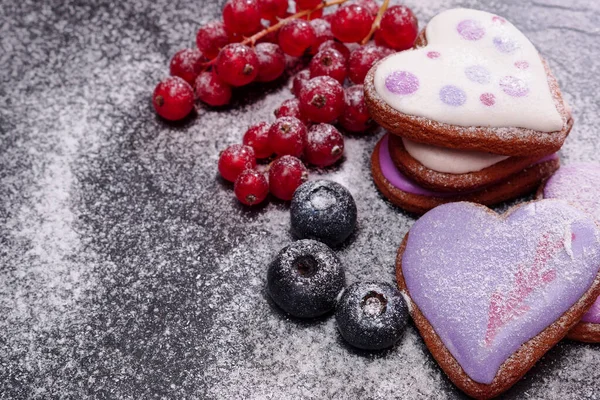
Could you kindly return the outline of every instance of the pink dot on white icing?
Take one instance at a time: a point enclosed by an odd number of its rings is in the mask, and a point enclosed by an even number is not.
[[[419,81],[417,77],[413,74],[409,72],[405,71],[395,71],[388,75],[385,82],[386,88],[391,92],[395,94],[406,95],[411,94],[415,92],[419,89]]]
[[[440,57],[440,53],[436,51],[430,51],[427,53],[427,57],[431,59],[435,59]]]
[[[529,88],[525,81],[522,80],[513,76],[505,76],[500,80],[499,84],[502,90],[507,94],[514,97],[522,97],[527,95],[529,91]]]
[[[529,68],[529,64],[527,61],[521,60],[520,61],[516,61],[514,64],[516,68],[521,69],[525,69]]]
[[[508,37],[504,36],[498,36],[493,38],[493,43],[498,51],[508,54],[512,53],[520,47],[519,43],[512,39]]]
[[[473,65],[465,68],[465,74],[469,80],[478,83],[482,84],[486,84],[490,82],[491,78],[491,74],[488,69],[480,65]]]
[[[489,107],[494,105],[495,103],[495,95],[491,93],[484,93],[480,96],[480,100],[482,104]]]
[[[485,35],[485,29],[479,21],[473,20],[462,20],[457,26],[457,30],[460,35],[463,39],[472,41],[479,40]]]
[[[504,18],[497,16],[493,16],[492,18],[492,22],[502,24],[506,23],[506,20]]]
[[[447,85],[442,87],[439,93],[440,98],[445,104],[456,107],[461,106],[466,102],[466,93],[461,89],[453,85]]]

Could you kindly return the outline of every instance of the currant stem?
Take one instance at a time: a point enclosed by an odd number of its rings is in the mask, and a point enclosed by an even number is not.
[[[290,16],[286,18],[282,19],[276,24],[269,27],[257,33],[241,42],[241,44],[254,46],[257,40],[258,40],[272,32],[276,31],[289,21],[300,18],[313,13],[321,9],[332,6],[343,4],[349,0],[332,0],[330,1],[324,2],[319,5],[313,9],[309,10],[304,10]],[[386,0],[386,5],[390,1]]]
[[[389,5],[389,0],[384,0],[384,1],[377,14],[376,18],[373,23],[370,31],[368,35],[362,40],[360,44],[364,45],[369,41],[376,30],[378,28],[384,13],[387,9]]]

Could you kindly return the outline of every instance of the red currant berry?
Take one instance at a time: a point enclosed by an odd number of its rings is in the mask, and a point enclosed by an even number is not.
[[[285,117],[287,116],[296,118],[302,121],[306,125],[308,121],[305,118],[300,111],[299,100],[295,98],[289,99],[284,101],[280,106],[280,107],[276,109],[274,113],[276,118]]]
[[[256,43],[270,43],[277,44],[279,43],[278,36],[278,31],[276,30],[277,31],[272,31],[267,33],[267,34],[256,41]]]
[[[230,146],[221,153],[218,163],[218,168],[219,172],[223,178],[233,183],[244,170],[250,169],[254,169],[256,165],[256,162],[254,150],[249,146],[239,144],[235,144]]]
[[[243,144],[253,148],[257,159],[269,158],[273,153],[269,141],[269,131],[270,125],[266,122],[260,122],[260,123],[250,126],[243,136]]]
[[[344,44],[334,40],[328,40],[324,42],[319,46],[318,51],[321,51],[328,48],[332,48],[338,51],[343,55],[346,60],[348,59],[351,53],[348,47]]]
[[[188,115],[194,107],[194,92],[192,88],[186,81],[179,77],[175,76],[167,77],[157,85],[153,94],[153,105],[157,113],[162,117],[168,120],[173,121],[182,119]]]
[[[276,154],[280,156],[285,155],[291,155],[299,158],[303,152],[305,144],[307,131],[305,125],[298,119],[294,117],[280,117],[272,124],[269,130],[269,142],[271,147]]]
[[[379,6],[376,2],[375,0],[357,0],[353,3],[365,8],[374,16],[378,15],[379,10]]]
[[[339,124],[346,130],[350,132],[363,132],[373,128],[375,124],[370,115],[364,99],[364,90],[363,85],[355,85],[345,89],[345,108],[343,113],[338,120]]]
[[[315,55],[318,51],[319,47],[323,42],[335,39],[331,31],[331,27],[330,23],[320,18],[312,19],[310,22],[314,29],[315,30],[316,38],[309,50],[310,54]]]
[[[258,73],[259,61],[254,50],[247,46],[237,43],[233,43],[224,47],[219,54],[216,60],[215,69],[220,79],[233,86],[243,86],[248,84],[254,80]]]
[[[348,6],[340,8],[335,12],[331,25],[332,32],[337,39],[343,42],[358,42],[364,38],[369,34],[372,25],[374,21],[374,17],[367,9],[356,4],[352,4]]]
[[[260,82],[270,82],[280,77],[284,72],[286,65],[285,55],[277,44],[269,43],[260,43],[255,46],[255,51],[259,62],[258,73],[256,80]]]
[[[261,15],[256,0],[228,0],[223,9],[223,20],[228,31],[244,35],[255,33],[261,27]]]
[[[228,35],[224,25],[221,21],[212,21],[201,27],[198,31],[196,38],[196,43],[198,48],[207,58],[212,60],[216,57],[221,49],[229,43]]]
[[[228,104],[230,102],[232,95],[231,87],[225,83],[212,71],[204,71],[199,74],[195,82],[195,92],[198,99],[211,106],[220,106]]]
[[[301,71],[294,76],[293,81],[291,92],[297,97],[298,96],[302,87],[310,78],[310,71],[307,69]]]
[[[313,27],[309,22],[300,19],[296,19],[288,22],[280,28],[278,37],[281,48],[288,55],[296,57],[302,56],[307,49],[313,44],[316,39],[315,31]]]
[[[198,75],[204,69],[204,63],[206,60],[202,54],[198,49],[183,49],[176,53],[171,60],[170,65],[170,75],[180,77],[192,85]]]
[[[318,52],[311,61],[309,65],[311,79],[318,76],[329,76],[335,79],[342,85],[347,75],[346,60],[340,52],[332,48],[328,48]]]
[[[305,148],[305,161],[320,168],[329,166],[334,164],[342,157],[344,149],[344,141],[340,132],[333,126],[329,124],[318,124],[313,126],[308,130],[307,137],[307,144]]]
[[[383,15],[380,25],[380,34],[382,39],[392,48],[399,51],[408,49],[413,46],[418,34],[418,23],[417,19],[409,8],[405,6],[398,5],[388,8]]]
[[[331,77],[325,76],[321,76],[312,79],[305,84],[300,93],[300,111],[311,121],[328,123],[333,121],[342,114],[344,107],[344,92],[340,83]]]
[[[375,63],[384,57],[385,51],[378,46],[363,46],[357,48],[351,53],[348,64],[348,76],[351,81],[356,84],[363,84],[366,76],[368,72]]]
[[[263,202],[266,198],[269,192],[269,186],[267,180],[263,174],[255,170],[248,169],[242,172],[235,181],[234,186],[234,192],[238,200],[245,205],[252,206]]]
[[[315,11],[311,11],[307,14],[299,18],[309,21],[311,21],[315,19],[319,19],[323,17],[323,10],[322,8],[320,9]],[[311,10],[309,9],[299,8],[297,5],[295,8],[295,13],[302,11]]]
[[[308,180],[308,171],[301,161],[297,158],[292,156],[286,155],[275,160],[271,165],[269,169],[269,189],[274,196],[282,200],[291,200],[295,191],[300,185]]]
[[[309,9],[313,9],[322,3],[322,0],[296,0],[296,5],[298,9],[306,10]]]
[[[284,18],[286,15],[288,7],[288,0],[257,0],[258,5],[260,13],[262,18],[270,21],[274,21],[278,18]]]

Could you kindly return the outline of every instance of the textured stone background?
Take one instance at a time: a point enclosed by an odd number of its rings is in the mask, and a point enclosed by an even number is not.
[[[337,398],[458,398],[462,396],[445,377],[427,351],[413,325],[396,348],[380,354],[364,354],[343,344],[331,317],[311,322],[290,320],[273,308],[263,293],[266,262],[290,240],[287,205],[274,201],[253,212],[238,206],[229,186],[216,177],[216,163],[219,150],[239,140],[248,124],[272,118],[272,110],[290,94],[285,82],[253,88],[237,95],[237,103],[227,110],[200,109],[197,116],[175,127],[156,119],[149,101],[155,83],[166,74],[169,57],[180,48],[193,45],[197,27],[220,14],[222,1],[16,1],[1,1],[0,7],[0,398],[254,398],[258,399]],[[548,59],[575,113],[576,125],[561,154],[563,162],[598,159],[600,48],[600,4],[594,0],[495,1],[407,0],[423,24],[441,10],[458,5],[483,9],[505,16],[524,31]],[[320,173],[349,187],[359,207],[359,229],[339,254],[346,267],[348,280],[392,280],[395,249],[414,219],[389,205],[379,196],[370,180],[368,160],[379,133],[369,138],[348,137],[346,159],[340,167]],[[599,399],[600,347],[565,341],[557,346],[506,396],[515,399]]]

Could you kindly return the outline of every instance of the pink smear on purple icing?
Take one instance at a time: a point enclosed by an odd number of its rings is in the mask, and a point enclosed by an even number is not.
[[[412,227],[402,259],[402,270],[409,294],[450,352],[469,376],[477,382],[488,384],[492,382],[502,364],[527,341],[534,337],[555,321],[576,302],[591,287],[600,267],[600,233],[597,226],[586,214],[562,201],[554,200],[543,200],[525,205],[503,219],[491,215],[486,208],[463,202],[450,203],[435,208],[424,215]]]
[[[544,198],[549,198],[562,199],[568,201],[575,206],[585,211],[594,217],[599,225],[600,223],[600,164],[596,163],[574,163],[562,167],[549,179],[544,188]],[[600,298],[598,298],[591,308],[583,317],[581,321],[596,324],[600,324]]]

